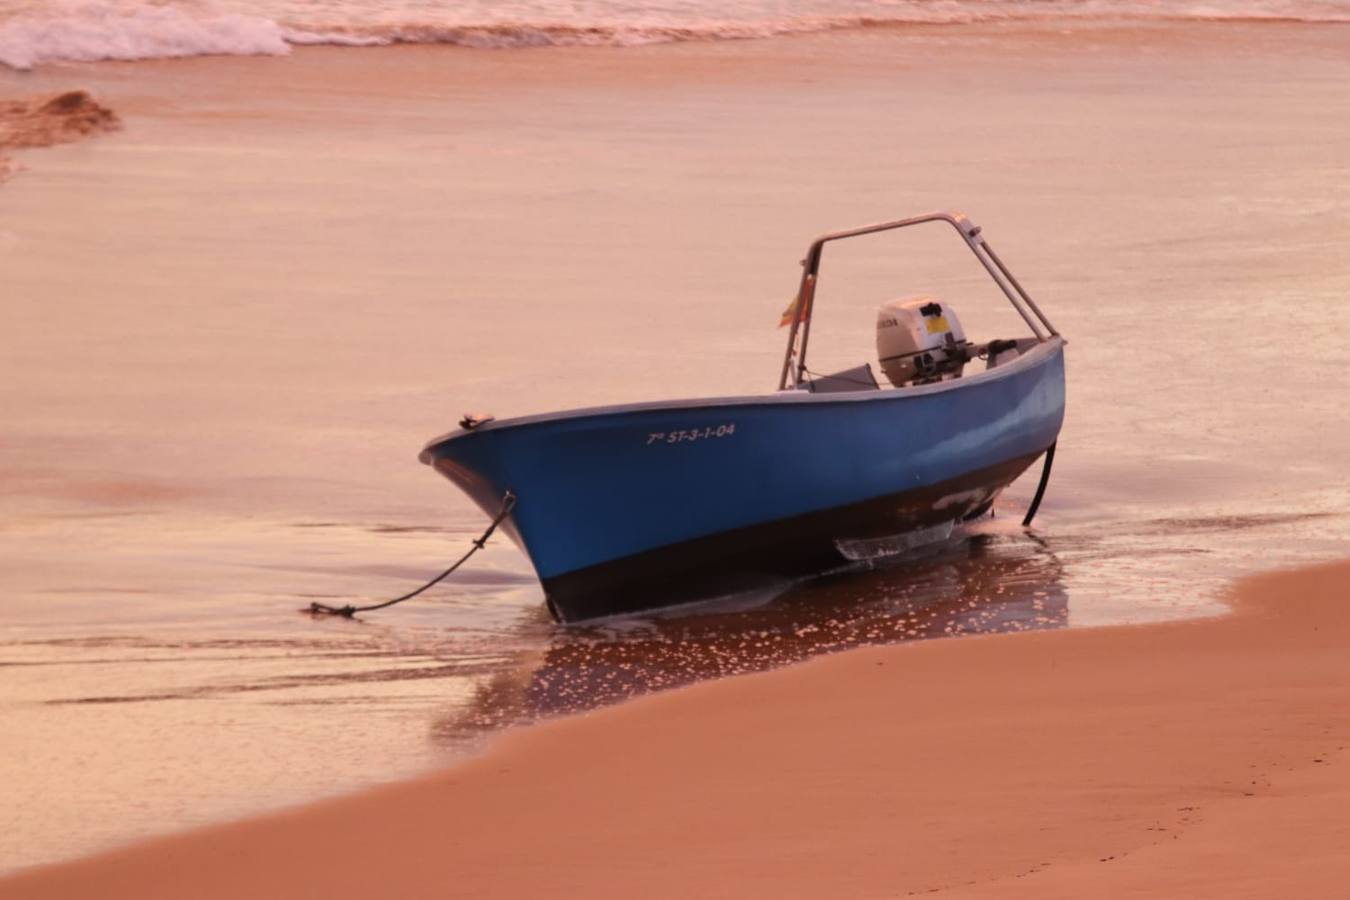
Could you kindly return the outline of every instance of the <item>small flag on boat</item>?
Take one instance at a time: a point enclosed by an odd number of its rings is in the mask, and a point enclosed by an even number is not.
[[[791,325],[795,321],[804,321],[809,317],[810,307],[810,297],[813,293],[814,279],[810,278],[784,311],[780,319],[780,328]],[[809,297],[805,305],[801,303],[803,295]]]

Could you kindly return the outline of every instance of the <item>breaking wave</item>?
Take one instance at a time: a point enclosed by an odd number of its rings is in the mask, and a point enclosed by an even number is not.
[[[281,25],[267,18],[228,13],[201,16],[169,6],[149,6],[127,11],[92,4],[55,15],[22,14],[0,23],[0,63],[22,71],[44,62],[71,61],[134,60],[227,54],[231,55],[284,54],[290,50]]]
[[[1350,23],[1350,0],[1218,0],[1161,4],[1148,0],[879,0],[856,4],[858,14],[839,13],[850,5],[831,4],[827,15],[813,0],[801,0],[799,15],[758,15],[750,8],[745,19],[699,18],[699,3],[690,4],[687,15],[654,14],[637,7],[595,5],[583,11],[571,4],[559,11],[560,21],[533,21],[526,17],[509,18],[513,3],[479,7],[480,21],[423,21],[428,9],[421,4],[403,9],[373,0],[346,0],[327,6],[329,21],[301,21],[285,15],[297,5],[257,0],[224,11],[214,6],[164,0],[141,6],[147,0],[104,0],[79,4],[38,4],[0,18],[0,63],[19,70],[57,61],[135,60],[210,55],[283,55],[294,45],[377,46],[414,43],[500,49],[557,46],[626,46],[689,41],[741,40],[811,32],[927,24],[957,25],[999,21],[1072,20],[1155,20]],[[581,12],[597,21],[581,23],[564,20]],[[521,13],[540,14],[541,4],[535,3]],[[475,15],[474,8],[457,7],[459,16]]]

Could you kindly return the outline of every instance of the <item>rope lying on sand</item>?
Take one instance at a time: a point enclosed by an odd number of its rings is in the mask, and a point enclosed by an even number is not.
[[[313,601],[305,611],[317,615],[336,615],[352,619],[356,613],[380,610],[417,596],[449,576],[478,551],[482,549],[496,529],[515,507],[517,498],[513,491],[508,489],[503,496],[500,510],[480,537],[473,541],[471,548],[455,563],[435,577],[415,590],[396,598],[375,604],[360,607],[352,605],[337,607]]]

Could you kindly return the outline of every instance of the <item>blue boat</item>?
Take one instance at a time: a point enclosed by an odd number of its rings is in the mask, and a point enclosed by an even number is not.
[[[542,584],[550,613],[560,622],[574,622],[701,600],[835,569],[856,560],[896,551],[990,510],[999,493],[1044,454],[1047,459],[1028,523],[1045,488],[1065,406],[1064,340],[985,241],[980,228],[958,213],[941,212],[823,235],[810,244],[796,301],[785,316],[791,325],[777,392],[761,395],[639,403],[505,419],[465,417],[458,430],[431,441],[419,455],[492,516],[503,515],[502,527],[528,556]],[[878,357],[891,386],[881,388],[869,366],[818,377],[805,366],[812,308],[824,247],[833,241],[931,222],[951,224],[1029,327],[1032,335],[976,344],[966,340],[952,309],[931,298],[891,302],[878,313]]]

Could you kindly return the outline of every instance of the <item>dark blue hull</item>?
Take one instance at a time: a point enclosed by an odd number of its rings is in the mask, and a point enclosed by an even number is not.
[[[530,557],[556,617],[573,621],[697,600],[752,586],[766,578],[794,577],[830,569],[844,562],[838,542],[863,541],[961,519],[984,507],[1057,439],[1064,412],[1063,342],[1055,337],[999,368],[931,386],[825,395],[789,391],[760,397],[633,405],[495,422],[433,441],[421,455],[494,516],[507,488],[518,494],[518,504],[503,527]]]

